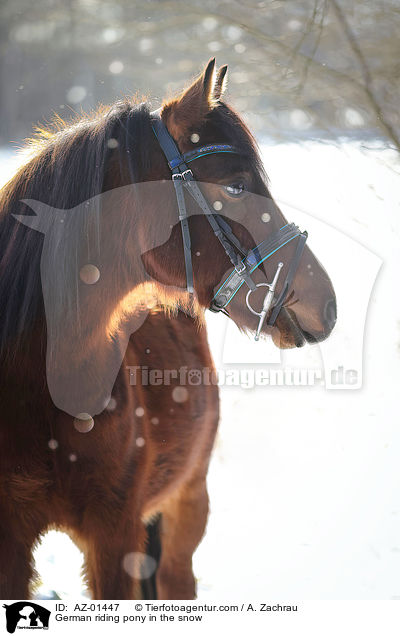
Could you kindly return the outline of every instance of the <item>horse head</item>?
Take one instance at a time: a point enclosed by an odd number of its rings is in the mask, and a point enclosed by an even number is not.
[[[229,257],[197,201],[190,197],[186,204],[188,208],[194,287],[199,304],[205,308],[223,309],[241,329],[255,331],[260,322],[259,316],[266,294],[266,284],[271,283],[277,273],[275,296],[285,295],[281,308],[276,307],[273,325],[269,324],[268,314],[260,332],[271,335],[277,347],[287,348],[321,341],[328,337],[336,321],[336,300],[332,284],[324,268],[308,246],[299,246],[299,242],[305,240],[305,235],[292,228],[272,198],[255,140],[241,118],[222,99],[226,85],[227,67],[222,67],[216,72],[215,60],[211,60],[199,78],[178,97],[164,104],[160,114],[162,121],[183,157],[196,157],[189,165],[213,214],[228,223],[227,237],[235,236],[246,255],[252,250],[246,271],[251,274],[254,286],[239,278]],[[186,286],[184,260],[179,229],[175,228],[170,240],[145,256],[145,266],[154,278],[168,285]],[[154,159],[146,179],[171,179],[170,169],[157,143],[153,138],[152,149]],[[163,208],[178,207],[172,190],[171,199]],[[231,295],[216,306],[215,300],[220,301],[221,289]],[[236,276],[237,284],[232,286],[232,276]],[[255,312],[249,311],[249,306],[258,308]],[[159,214],[154,223],[160,223]],[[282,290],[286,281],[288,289]],[[273,313],[272,301],[269,314]]]

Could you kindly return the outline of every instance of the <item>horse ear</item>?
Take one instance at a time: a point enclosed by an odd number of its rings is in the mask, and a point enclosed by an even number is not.
[[[215,89],[217,78],[215,63],[215,57],[208,62],[208,63],[201,75],[184,91],[182,95],[166,104],[163,109],[163,115],[165,115],[167,126],[172,136],[176,139],[182,138],[188,131],[194,127],[199,125],[207,114],[211,110],[217,105],[217,100],[215,96]]]
[[[227,74],[228,66],[224,65],[219,69],[217,74],[213,92],[213,96],[216,101],[220,100],[224,93],[226,89],[227,83]]]

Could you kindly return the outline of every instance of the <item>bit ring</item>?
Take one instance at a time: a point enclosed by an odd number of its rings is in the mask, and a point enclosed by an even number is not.
[[[253,289],[249,289],[246,295],[246,304],[250,312],[255,315],[260,317],[262,310],[260,312],[256,312],[252,307],[250,304],[249,298],[251,293],[257,290]],[[262,287],[264,286],[269,288],[270,290],[271,286],[271,285],[267,283],[258,283],[257,285],[256,283],[256,288]]]

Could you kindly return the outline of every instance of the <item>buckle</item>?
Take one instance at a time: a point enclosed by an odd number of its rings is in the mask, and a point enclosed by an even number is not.
[[[193,177],[193,173],[191,169],[187,169],[181,173],[182,178],[186,180],[187,179],[186,175],[191,175],[189,176]]]
[[[190,170],[192,169],[188,169],[182,172],[174,173],[172,173],[172,180],[186,180],[189,178],[187,177],[193,178],[193,172]]]
[[[246,264],[243,262],[241,262],[240,265],[236,265],[235,268],[236,271],[238,275],[242,275],[246,270]]]

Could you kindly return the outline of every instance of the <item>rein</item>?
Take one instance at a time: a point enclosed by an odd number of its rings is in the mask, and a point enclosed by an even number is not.
[[[255,340],[259,340],[260,333],[269,311],[272,309],[266,325],[273,326],[285,300],[295,275],[308,236],[307,232],[301,232],[295,224],[287,224],[275,232],[253,249],[249,250],[243,247],[227,222],[211,208],[201,191],[188,164],[198,158],[212,154],[228,153],[241,154],[236,147],[228,144],[210,144],[182,154],[162,121],[159,110],[151,113],[153,130],[170,168],[176,196],[183,241],[187,292],[194,295],[193,271],[190,233],[184,193],[185,189],[196,202],[206,217],[234,268],[230,274],[214,295],[209,309],[214,312],[222,312],[227,314],[226,307],[244,283],[249,288],[246,297],[246,304],[250,312],[259,317]],[[274,303],[274,293],[283,264],[279,263],[273,279],[271,283],[255,283],[251,277],[252,272],[282,247],[297,238],[298,239],[295,252],[290,262],[288,271],[280,294]],[[260,287],[267,287],[268,290],[264,298],[262,310],[257,313],[250,304],[250,294]]]

